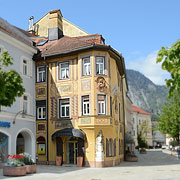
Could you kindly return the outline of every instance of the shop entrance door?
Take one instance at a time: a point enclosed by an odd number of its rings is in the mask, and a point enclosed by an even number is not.
[[[66,155],[67,161],[67,163],[70,164],[77,164],[77,140],[73,138],[72,140],[72,138],[68,140],[66,145],[67,145],[66,151],[67,149],[66,153],[67,157]]]

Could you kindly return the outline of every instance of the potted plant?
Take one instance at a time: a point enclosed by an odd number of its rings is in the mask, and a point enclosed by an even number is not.
[[[24,156],[20,155],[15,155],[16,154],[12,155],[8,155],[7,157],[7,161],[4,166],[3,169],[3,175],[6,176],[25,176],[26,174],[26,167],[24,163],[23,162]]]
[[[147,152],[145,148],[141,148],[139,152],[141,153],[139,154],[147,154]]]
[[[20,154],[25,157],[22,159],[24,164],[25,164],[26,168],[26,173],[29,174],[36,173],[36,163],[35,165],[33,158],[32,160],[31,155],[25,152],[26,153]]]
[[[132,152],[130,152],[125,155],[125,160],[129,162],[137,162],[138,161],[138,157]]]

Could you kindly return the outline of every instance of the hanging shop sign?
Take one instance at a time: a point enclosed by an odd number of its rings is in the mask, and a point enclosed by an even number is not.
[[[9,122],[0,121],[0,127],[10,128],[11,127],[11,123]]]

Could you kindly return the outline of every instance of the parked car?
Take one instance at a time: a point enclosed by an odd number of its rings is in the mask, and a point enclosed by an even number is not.
[[[164,149],[168,149],[168,146],[166,145],[162,145],[162,147],[160,148]]]

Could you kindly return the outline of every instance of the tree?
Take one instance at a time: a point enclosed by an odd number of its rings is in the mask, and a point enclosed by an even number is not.
[[[8,66],[13,64],[13,59],[6,50],[5,52],[2,52],[0,59],[0,106],[11,106],[17,97],[18,97],[22,96],[25,91],[25,90],[22,85],[22,81],[23,83],[21,76],[14,70],[5,70]]]
[[[170,79],[166,80],[166,86],[170,88],[169,91],[169,97],[172,97],[174,91],[178,91],[179,94],[180,92],[180,39],[169,48],[167,47],[162,47],[160,51],[159,49],[158,55],[156,61],[158,63],[162,62],[162,68],[163,70],[167,70],[170,73],[171,77]]]
[[[178,92],[175,92],[172,96],[172,98],[167,100],[162,108],[162,112],[163,113],[159,114],[159,119],[157,125],[157,129],[164,134],[167,134],[175,140],[179,142],[180,128],[180,95],[179,97]]]

